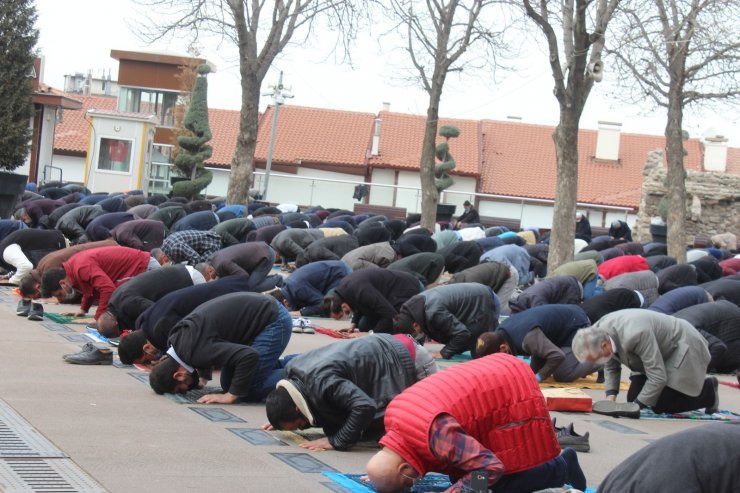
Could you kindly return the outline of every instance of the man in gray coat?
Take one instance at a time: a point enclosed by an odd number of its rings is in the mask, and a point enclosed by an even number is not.
[[[605,385],[607,400],[615,401],[618,394],[622,363],[633,371],[626,401],[637,403],[641,408],[650,407],[657,413],[675,413],[704,408],[708,414],[718,411],[717,379],[713,377],[705,378],[710,356],[706,340],[687,322],[668,315],[641,309],[625,309],[606,315],[591,327],[577,331],[572,343],[573,353],[579,361],[605,365]]]

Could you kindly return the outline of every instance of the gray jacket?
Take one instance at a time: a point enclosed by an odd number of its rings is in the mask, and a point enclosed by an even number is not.
[[[687,322],[668,315],[641,309],[625,309],[604,316],[593,326],[606,331],[612,339],[616,347],[616,352],[605,366],[605,386],[607,395],[616,395],[619,391],[621,365],[624,364],[634,372],[643,373],[648,380],[637,398],[642,403],[652,407],[656,404],[664,388],[667,387],[691,396],[699,395],[703,387],[710,356],[706,340]]]
[[[396,252],[388,241],[380,243],[376,243],[356,248],[345,255],[341,260],[348,264],[354,270],[370,267],[380,267],[384,268],[391,264],[396,258]]]

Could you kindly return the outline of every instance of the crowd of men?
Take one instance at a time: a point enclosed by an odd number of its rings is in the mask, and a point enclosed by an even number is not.
[[[183,393],[205,385],[219,369],[221,392],[202,395],[200,403],[266,402],[267,429],[292,430],[316,426],[327,436],[301,444],[304,448],[348,450],[361,440],[377,440],[382,448],[367,465],[368,479],[378,491],[396,491],[411,486],[429,470],[449,474],[455,491],[464,491],[482,473],[491,491],[534,491],[566,485],[585,491],[586,481],[573,449],[562,450],[537,383],[549,379],[567,383],[597,372],[605,385],[605,400],[594,403],[594,411],[607,415],[639,417],[641,409],[672,413],[699,410],[712,414],[719,409],[718,381],[707,372],[736,373],[740,364],[740,257],[733,233],[718,235],[717,246],[689,251],[687,264],[668,256],[663,242],[634,242],[626,221],[613,221],[607,235],[594,237],[585,213],[576,215],[575,260],[552,270],[547,268],[548,243],[536,227],[515,232],[501,226],[484,227],[469,201],[462,216],[433,232],[419,226],[418,214],[403,219],[318,207],[300,209],[292,204],[225,205],[222,200],[189,200],[158,195],[92,193],[79,185],[60,185],[25,194],[12,219],[0,221],[0,247],[6,282],[19,286],[22,297],[16,313],[35,321],[44,318],[40,298],[54,297],[60,302],[80,305],[66,315],[85,317],[96,306],[90,322],[103,337],[120,338],[118,353],[122,363],[149,366],[151,388],[157,393]],[[346,319],[345,340],[298,355],[284,354],[292,334],[313,332],[305,317]],[[71,364],[111,364],[113,352],[90,344],[63,358]],[[642,461],[627,461],[613,491],[629,491],[629,467],[639,468]],[[472,360],[441,371],[434,360],[470,354]],[[632,370],[626,400],[618,400],[623,365]],[[443,345],[438,353],[430,353],[423,344],[430,340]]]

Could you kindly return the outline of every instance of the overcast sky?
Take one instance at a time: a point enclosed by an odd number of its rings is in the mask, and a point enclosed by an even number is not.
[[[321,49],[290,47],[275,64],[263,87],[263,92],[267,91],[267,84],[277,81],[279,69],[283,71],[285,82],[291,86],[295,97],[287,100],[286,104],[376,113],[384,102],[391,103],[391,111],[426,114],[427,94],[419,88],[402,84],[388,74],[398,73],[398,66],[389,66],[388,56],[380,54],[378,41],[365,35],[353,50],[354,68],[337,65],[332,56]],[[117,74],[117,61],[109,57],[112,49],[186,53],[187,39],[170,44],[146,45],[135,37],[128,26],[141,21],[131,0],[36,0],[40,37],[38,47],[45,59],[44,82],[61,89],[64,75],[92,70],[95,77],[110,70],[115,81]],[[451,76],[445,86],[440,112],[443,117],[470,119],[504,119],[510,115],[522,117],[523,122],[556,125],[558,117],[557,103],[552,93],[552,80],[547,63],[533,46],[517,72],[499,75],[495,82],[486,75],[461,81]],[[640,107],[626,106],[609,98],[607,84],[596,84],[581,120],[581,128],[596,128],[599,120],[622,122],[624,132],[663,134],[666,118],[662,111],[644,115]],[[217,72],[209,75],[209,106],[213,108],[240,109],[240,92],[235,48],[201,43],[202,56],[216,64]],[[740,109],[737,105],[717,113],[695,111],[685,115],[684,122],[692,137],[698,137],[711,129],[730,138],[730,145],[740,146]],[[269,96],[261,99],[262,109],[270,102]],[[604,79],[610,78],[607,65]]]

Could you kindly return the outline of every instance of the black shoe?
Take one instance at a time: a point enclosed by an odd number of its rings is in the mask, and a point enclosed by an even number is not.
[[[92,342],[87,342],[82,346],[80,351],[76,353],[69,353],[62,356],[66,361],[67,357],[77,355],[81,353],[93,351],[97,349]]]
[[[565,448],[562,452],[560,457],[565,461],[566,467],[566,481],[573,487],[579,490],[584,491],[587,487],[585,476],[578,462],[577,455],[575,451],[571,448]]]
[[[590,432],[586,432],[583,436],[578,434],[574,431],[573,423],[564,428],[560,428],[555,434],[562,449],[571,448],[579,452],[590,452],[590,447],[589,440]]]
[[[619,402],[607,400],[593,402],[592,411],[595,413],[615,417],[626,417],[636,419],[640,418],[640,408],[638,404],[633,402]]]
[[[44,310],[42,304],[33,302],[30,310],[28,314],[28,319],[32,321],[39,321],[43,320]]]
[[[596,382],[599,383],[604,383],[605,381],[605,373],[603,369],[600,370],[599,371],[598,369]]]
[[[21,299],[17,306],[16,314],[19,316],[28,316],[31,309],[32,303],[31,299]]]
[[[718,383],[718,379],[713,376],[706,378],[712,383],[714,394],[714,399],[712,405],[705,409],[705,413],[710,415],[715,413],[719,411],[719,400]]]
[[[113,355],[112,351],[109,349],[104,349],[96,348],[91,351],[84,351],[74,354],[69,355],[64,359],[69,363],[83,365],[112,365]]]

